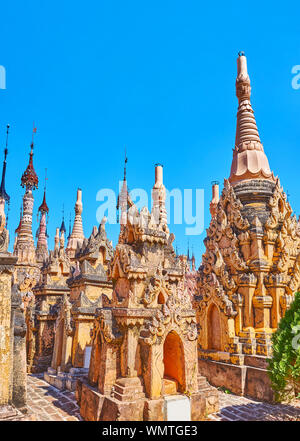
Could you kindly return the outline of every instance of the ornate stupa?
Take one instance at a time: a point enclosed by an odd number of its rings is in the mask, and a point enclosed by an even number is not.
[[[38,177],[34,169],[33,162],[33,149],[34,145],[32,141],[29,159],[29,163],[21,179],[21,186],[26,189],[23,199],[23,213],[19,228],[17,232],[17,240],[15,246],[14,253],[18,258],[18,263],[25,263],[34,264],[36,263],[35,248],[32,230],[32,217],[34,200],[32,191],[38,187]]]
[[[47,221],[46,217],[49,213],[49,209],[46,202],[46,187],[45,185],[43,200],[38,210],[40,214],[40,220],[39,227],[37,233],[37,237],[36,258],[38,263],[42,264],[47,259],[49,255],[48,251],[47,234]]]
[[[36,258],[36,252],[32,230],[32,218],[34,201],[33,194],[33,190],[38,188],[38,178],[33,165],[33,151],[34,145],[32,136],[31,150],[29,156],[29,162],[27,167],[21,178],[21,186],[26,189],[23,198],[23,209],[19,225],[16,231],[17,236],[15,241],[13,254],[17,257],[17,263],[15,269],[15,280],[22,294],[22,298],[26,309],[28,303],[33,295],[33,288],[39,279],[40,275],[39,265]],[[33,134],[37,131],[34,127]]]
[[[173,249],[174,235],[169,233],[166,221],[165,196],[162,166],[158,165],[156,169],[152,213],[145,207],[139,212],[134,203],[127,211],[127,222],[123,226],[110,268],[110,277],[113,282],[113,292],[111,301],[105,306],[97,308],[92,335],[92,349],[88,375],[77,381],[77,395],[81,414],[85,420],[135,421],[140,420],[157,421],[168,420],[170,402],[174,403],[174,399],[185,400],[187,414],[189,419],[196,420],[203,418],[204,414],[218,410],[218,393],[207,384],[205,378],[198,376],[197,336],[196,317],[189,294],[183,285],[184,273],[182,266]],[[182,394],[189,393],[190,399]]]
[[[272,354],[271,337],[300,284],[300,238],[296,217],[292,215],[292,210],[278,179],[274,177],[260,139],[250,99],[251,89],[245,54],[240,53],[237,60],[236,94],[239,102],[237,117],[236,137],[230,176],[224,182],[224,188],[219,199],[218,184],[213,184],[213,198],[210,206],[212,218],[204,242],[206,249],[199,271],[198,295],[196,299],[198,306],[199,341],[200,359],[200,370],[215,386],[224,386],[235,393],[248,395],[263,399],[272,399],[272,392],[266,370],[267,358]]]
[[[81,216],[83,208],[82,201],[82,190],[78,188],[77,193],[77,199],[75,205],[75,217],[73,227],[71,234],[68,239],[66,250],[67,254],[70,259],[74,259],[77,248],[80,248],[82,244],[84,239],[84,235],[82,221],[82,216]],[[66,230],[63,223],[64,233]]]

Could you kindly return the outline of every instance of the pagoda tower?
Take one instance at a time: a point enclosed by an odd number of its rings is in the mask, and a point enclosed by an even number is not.
[[[172,243],[176,237],[169,232],[166,223],[164,201],[164,189],[162,167],[158,165],[155,171],[155,182],[153,190],[159,194],[153,201],[152,213],[145,206],[140,212],[134,204],[128,210],[125,224],[111,262],[109,276],[113,283],[113,292],[110,302],[96,309],[92,333],[92,348],[88,376],[78,379],[76,394],[81,416],[87,421],[140,421],[171,421],[170,407],[175,405],[185,421],[204,419],[204,415],[218,411],[218,392],[209,386],[204,378],[198,375],[197,333],[196,314],[192,306],[192,299],[184,285],[184,273],[180,260],[175,254]]]
[[[272,172],[259,135],[250,99],[251,89],[246,57],[243,53],[239,53],[237,64],[236,93],[238,101],[236,136],[230,175],[224,182],[224,187],[220,197],[217,183],[213,182],[213,196],[210,206],[211,220],[204,243],[206,248],[199,271],[198,293],[195,297],[195,302],[198,306],[197,317],[199,328],[199,370],[214,385],[223,386],[237,394],[253,396],[259,399],[272,400],[273,396],[267,372],[267,358],[272,355],[271,338],[300,284],[300,235],[296,217],[292,215],[292,210],[278,179]]]
[[[133,204],[129,194],[129,189],[127,183],[127,176],[126,178],[127,170],[127,165],[128,159],[125,151],[124,172],[122,186],[120,189],[117,202],[117,208],[119,214],[120,212],[120,219],[117,221],[120,222],[120,235],[119,235],[121,238],[124,232],[124,227],[127,223],[127,214],[128,210]]]
[[[39,227],[37,233],[38,241],[37,239],[36,255],[36,259],[39,264],[43,264],[43,262],[47,259],[49,255],[48,251],[47,236],[47,224],[46,217],[49,212],[49,209],[46,202],[46,188],[45,186],[43,200],[38,210],[40,214],[40,222]]]
[[[82,190],[78,187],[77,194],[77,199],[75,205],[75,217],[73,227],[71,234],[68,239],[66,250],[67,254],[70,259],[74,260],[76,251],[78,246],[80,248],[82,244],[85,237],[84,236],[82,221],[82,216],[81,216],[83,208],[82,201]],[[65,227],[63,222],[64,232],[66,231]]]
[[[34,200],[32,191],[38,187],[38,177],[34,169],[33,162],[33,149],[34,145],[32,141],[31,145],[31,149],[29,157],[29,163],[21,179],[21,186],[26,189],[23,199],[23,214],[17,233],[18,235],[14,250],[14,255],[18,256],[18,263],[35,264],[36,262],[35,248],[32,230],[32,217]]]
[[[26,309],[29,302],[33,295],[32,291],[40,276],[40,271],[36,256],[36,251],[32,231],[32,219],[34,199],[33,196],[33,190],[38,188],[38,177],[34,169],[33,162],[33,151],[34,145],[32,136],[31,150],[29,156],[29,163],[21,178],[21,186],[26,189],[23,198],[23,210],[19,225],[16,231],[17,236],[15,241],[13,254],[17,257],[17,263],[15,267],[15,280],[22,294],[22,298]],[[36,130],[37,129],[33,128],[33,136]]]

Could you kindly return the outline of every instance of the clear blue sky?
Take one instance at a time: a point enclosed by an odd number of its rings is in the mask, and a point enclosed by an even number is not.
[[[1,43],[0,64],[6,68],[7,90],[0,90],[0,142],[4,147],[6,122],[11,124],[7,173],[7,190],[11,197],[9,225],[12,245],[19,218],[19,210],[24,190],[20,186],[20,178],[27,164],[33,120],[37,127],[34,165],[40,179],[40,188],[35,192],[34,233],[37,227],[36,214],[43,197],[44,168],[48,169],[47,201],[50,209],[48,229],[51,249],[56,225],[60,225],[62,204],[65,203],[66,221],[73,210],[77,186],[83,189],[83,219],[85,235],[89,236],[96,221],[96,192],[104,187],[117,189],[123,170],[124,144],[128,152],[128,183],[130,188],[143,187],[150,191],[154,178],[154,163],[164,163],[164,181],[168,188],[203,188],[205,192],[205,227],[209,222],[209,204],[212,180],[223,181],[229,174],[234,143],[237,105],[235,94],[236,59],[238,50],[244,50],[248,59],[248,68],[252,84],[252,101],[261,138],[272,169],[279,176],[284,187],[290,194],[290,201],[296,213],[300,213],[299,176],[300,112],[300,90],[291,89],[291,67],[300,63],[299,2],[260,2],[138,1],[31,1],[18,1],[1,4],[0,39]],[[187,239],[184,234],[184,226],[172,226],[180,251],[186,251]],[[190,237],[199,265],[203,249],[204,230],[203,235]],[[115,245],[120,226],[107,226],[107,231]]]

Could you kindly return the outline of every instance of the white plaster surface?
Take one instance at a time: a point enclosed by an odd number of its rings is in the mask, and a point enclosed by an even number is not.
[[[164,402],[164,417],[165,421],[191,421],[191,403],[189,398],[185,396],[181,395],[175,395],[173,396],[169,396],[165,397]]]

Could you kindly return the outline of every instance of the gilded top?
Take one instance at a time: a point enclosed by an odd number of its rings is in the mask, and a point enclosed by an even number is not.
[[[25,171],[22,176],[21,181],[21,186],[24,187],[34,189],[38,188],[38,177],[34,169],[33,164],[33,144],[32,142],[31,147],[29,163]]]

